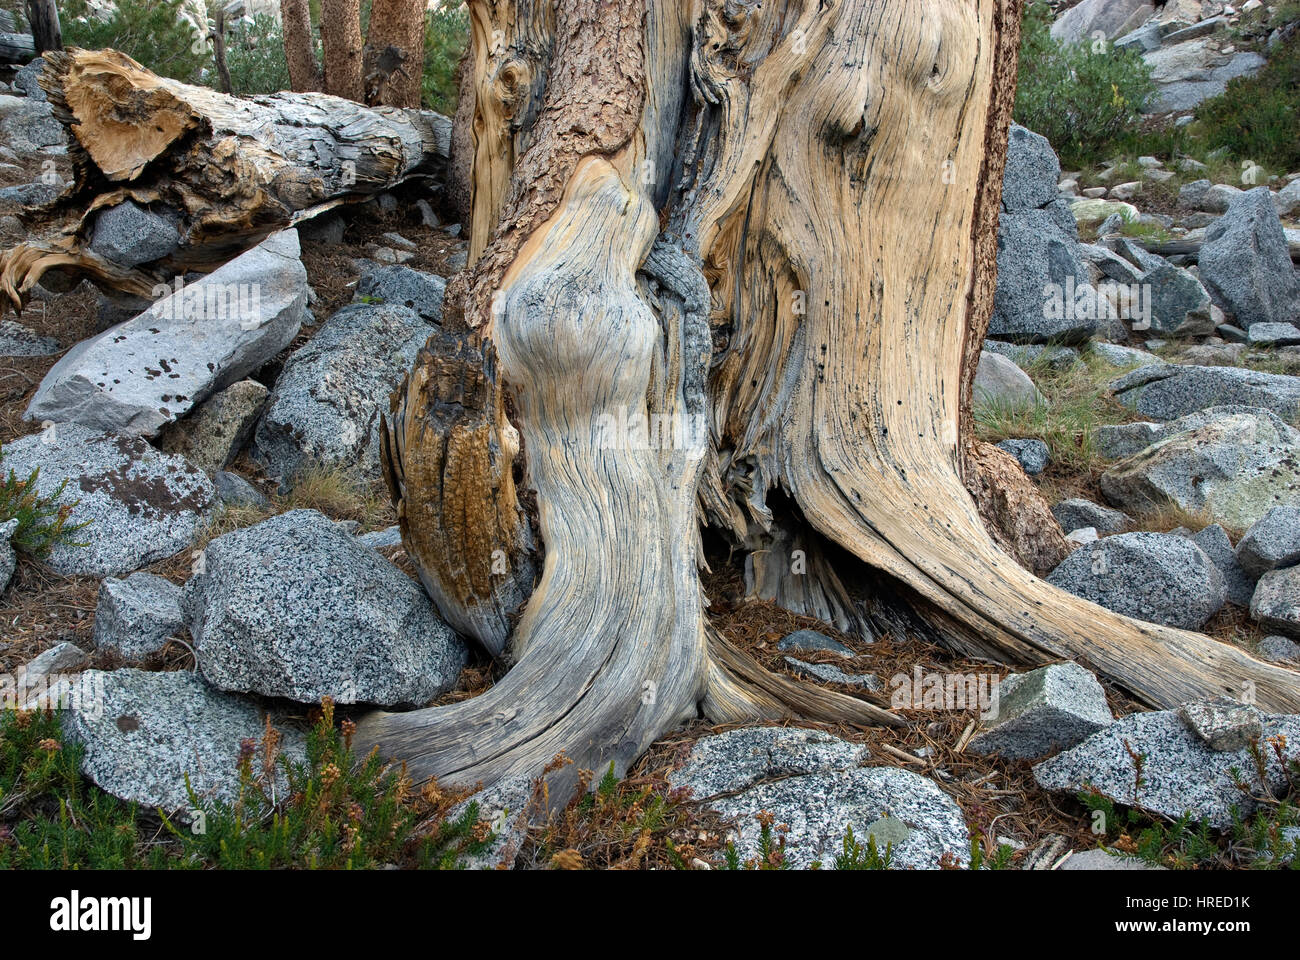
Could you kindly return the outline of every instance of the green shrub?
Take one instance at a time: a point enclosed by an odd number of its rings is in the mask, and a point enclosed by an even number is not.
[[[469,40],[468,13],[462,4],[451,7],[444,7],[431,13],[426,21],[425,52],[422,80],[422,103],[428,108],[450,115],[455,112],[457,97],[455,75],[458,63]]]
[[[93,49],[112,48],[130,56],[155,73],[186,82],[199,82],[202,71],[212,64],[211,48],[188,23],[180,18],[183,0],[119,0],[116,10],[110,20],[102,21],[91,15],[86,0],[67,0],[59,4],[63,39],[66,45]]]
[[[1300,31],[1269,52],[1268,61],[1258,74],[1230,81],[1224,94],[1203,102],[1196,111],[1199,129],[1208,148],[1226,148],[1236,160],[1248,160],[1287,171],[1300,169]]]
[[[1046,137],[1068,167],[1087,165],[1107,151],[1113,142],[1136,123],[1155,88],[1141,56],[1132,50],[1095,49],[1091,42],[1064,46],[1050,37],[1051,9],[1041,0],[1036,0],[1027,6],[1023,15],[1019,75],[1014,112],[1015,121]]]
[[[226,61],[231,77],[232,92],[239,96],[264,95],[290,89],[289,75],[285,55],[281,25],[271,16],[259,13],[254,16],[251,24],[226,29]],[[317,57],[319,63],[320,54],[318,48]]]
[[[19,524],[9,539],[21,551],[36,556],[43,556],[55,544],[61,542],[72,543],[72,535],[91,521],[69,524],[71,512],[76,503],[60,504],[56,502],[66,487],[67,481],[60,483],[51,496],[43,496],[38,491],[39,466],[22,480],[10,469],[7,474],[0,472],[0,525],[17,518]],[[4,451],[0,448],[0,462]]]

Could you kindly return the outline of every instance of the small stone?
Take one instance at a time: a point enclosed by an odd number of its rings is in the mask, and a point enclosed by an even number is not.
[[[1189,538],[1196,543],[1218,568],[1224,579],[1227,602],[1248,608],[1255,589],[1255,578],[1242,568],[1226,531],[1220,524],[1211,524]]]
[[[1068,545],[1073,549],[1092,543],[1096,542],[1100,539],[1096,527],[1090,527],[1077,528],[1067,533],[1065,538]]]
[[[16,568],[16,556],[11,539],[19,524],[19,520],[15,518],[0,524],[0,594],[6,589]]]
[[[875,674],[850,674],[830,664],[811,663],[786,656],[785,661],[797,675],[814,679],[829,683],[836,683],[876,692],[883,691],[883,684]]]
[[[1264,347],[1279,347],[1300,345],[1300,329],[1291,323],[1281,322],[1260,322],[1250,326],[1247,332],[1247,341],[1251,346]]]
[[[175,226],[164,218],[149,211],[130,200],[126,200],[110,208],[102,210],[97,214],[89,247],[105,259],[124,267],[132,267],[167,256],[179,246],[180,237]]]
[[[125,579],[107,578],[101,583],[95,614],[93,638],[96,647],[103,650],[111,650],[127,660],[139,660],[162,649],[171,638],[179,635],[185,625],[180,604],[182,589],[164,578],[145,572],[137,572]]]
[[[217,471],[214,476],[214,485],[218,499],[227,506],[254,508],[263,509],[269,507],[269,501],[256,487],[240,475],[224,471]]]
[[[1269,571],[1260,578],[1250,605],[1251,616],[1260,623],[1262,628],[1293,637],[1300,637],[1300,565]]]
[[[1068,531],[1092,527],[1099,533],[1109,534],[1122,532],[1133,523],[1133,519],[1121,511],[1108,508],[1084,499],[1075,498],[1062,501],[1052,508],[1052,513],[1063,529]]]
[[[363,534],[358,537],[358,541],[374,549],[384,549],[402,546],[403,542],[399,525],[394,525],[384,529]]]
[[[1163,871],[1169,868],[1150,864],[1136,857],[1117,855],[1102,848],[1074,853],[1057,868],[1064,871],[1095,870],[1146,871]]]
[[[1044,401],[1030,377],[1010,360],[989,351],[981,351],[975,381],[975,390],[977,402],[1015,407],[1037,404]]]
[[[56,674],[80,671],[89,663],[89,658],[83,650],[70,642],[61,642],[43,652],[25,666],[25,682],[29,686],[38,680],[46,680]]]
[[[1300,643],[1285,637],[1277,635],[1272,635],[1265,638],[1258,643],[1258,653],[1263,658],[1277,662],[1300,663]]]
[[[816,631],[809,629],[802,629],[787,635],[777,643],[777,650],[784,652],[828,652],[847,657],[852,657],[856,656],[853,650],[841,643]]]
[[[971,739],[967,747],[969,752],[1022,759],[1037,758],[1055,750],[1068,749],[1114,721],[1104,691],[1093,674],[1075,663],[1052,664],[1021,675],[1012,675],[1000,684],[994,706],[981,720],[981,732]]]
[[[1272,507],[1252,525],[1237,545],[1236,554],[1242,568],[1253,577],[1258,578],[1270,570],[1292,566],[1300,562],[1300,506],[1280,505]]]
[[[1046,444],[1041,440],[1032,438],[1006,440],[996,444],[999,448],[1011,453],[1019,462],[1027,475],[1034,476],[1041,474],[1049,463],[1049,450]]]
[[[216,393],[185,418],[164,427],[160,433],[158,445],[163,450],[185,456],[191,462],[210,474],[222,470],[234,460],[247,444],[266,404],[269,392],[265,386],[255,380],[241,380]]]
[[[1183,704],[1178,711],[1179,717],[1214,751],[1237,751],[1246,748],[1253,741],[1258,741],[1262,735],[1263,727],[1260,713],[1256,708],[1226,697],[1210,699]]]

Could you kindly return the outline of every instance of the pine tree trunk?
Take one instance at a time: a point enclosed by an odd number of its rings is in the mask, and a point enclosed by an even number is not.
[[[365,98],[362,39],[360,25],[360,0],[321,0],[321,28],[324,90],[328,94],[361,103]]]
[[[365,49],[365,75],[368,103],[408,108],[420,107],[426,19],[425,3],[421,0],[373,0]]]
[[[320,92],[323,88],[323,80],[315,57],[308,0],[281,0],[281,16],[283,39],[291,89],[296,92]]]
[[[884,583],[954,649],[1023,666],[1077,658],[1156,706],[1250,687],[1264,709],[1300,710],[1300,677],[1201,635],[1129,620],[1057,590],[1033,575],[1061,558],[1061,534],[1041,497],[1006,456],[971,438],[970,390],[995,286],[997,212],[1015,75],[1019,6],[1016,0],[793,0],[600,3],[471,0],[473,77],[470,266],[449,284],[446,331],[429,342],[396,398],[384,458],[406,544],[443,616],[515,666],[486,694],[449,707],[366,717],[357,735],[421,776],[467,784],[540,771],[560,750],[586,769],[622,768],[668,728],[700,713],[718,722],[785,716],[870,723],[898,721],[864,701],[811,690],[767,673],[708,629],[697,573],[701,521],[764,558],[749,564],[750,586],[794,608],[861,626],[871,617],[851,608],[844,578]],[[831,544],[864,563],[831,569]]]

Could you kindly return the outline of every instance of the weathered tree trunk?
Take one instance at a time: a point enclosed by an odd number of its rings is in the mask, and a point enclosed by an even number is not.
[[[760,554],[748,564],[751,587],[798,609],[866,626],[822,546],[833,544],[883,575],[937,635],[962,652],[1029,666],[1064,657],[1085,661],[1152,705],[1249,690],[1264,709],[1300,710],[1300,677],[1197,634],[1131,621],[1051,587],[1024,567],[1046,568],[1061,557],[1061,533],[1035,489],[1007,457],[970,437],[970,386],[992,304],[1000,189],[1015,76],[1017,0],[715,0],[634,2],[471,0],[473,83],[470,267],[448,284],[446,334],[430,340],[398,395],[384,457],[406,544],[442,613],[492,651],[507,650],[515,666],[484,695],[452,706],[365,718],[358,737],[407,762],[413,775],[465,783],[539,771],[560,750],[585,768],[623,767],[674,723],[702,714],[718,722],[781,716],[891,723],[884,711],[768,674],[709,630],[696,572],[701,521]]]
[[[25,64],[36,56],[36,49],[32,35],[5,32],[0,34],[0,63],[11,64]]]
[[[424,0],[373,0],[366,40],[364,72],[367,90],[366,103],[418,109],[420,104],[425,35],[426,9]]]
[[[286,60],[292,90],[296,92],[317,92],[323,90],[323,79],[315,57],[308,0],[281,0],[281,21]]]
[[[71,51],[49,54],[41,82],[59,119],[68,126],[75,181],[52,210],[43,212],[35,224],[43,235],[0,254],[0,294],[20,309],[43,274],[52,268],[83,275],[121,291],[147,297],[157,283],[187,269],[207,269],[254,244],[267,235],[341,204],[382,192],[412,177],[440,173],[447,159],[451,122],[435,113],[371,107],[322,94],[292,94],[240,99],[156,76],[117,51]],[[168,259],[147,266],[127,268],[106,261],[89,247],[94,219],[101,210],[128,200],[170,212],[181,233],[181,245]]]
[[[321,0],[321,28],[324,88],[328,94],[357,102],[364,102],[363,55],[360,21],[360,0]]]
[[[42,54],[48,51],[58,51],[63,49],[60,20],[55,0],[26,0],[25,9],[31,30],[36,52]]]

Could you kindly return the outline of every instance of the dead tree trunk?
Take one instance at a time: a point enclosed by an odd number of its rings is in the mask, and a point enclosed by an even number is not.
[[[26,0],[25,10],[30,25],[36,53],[42,54],[48,51],[58,51],[63,49],[60,20],[55,0]]]
[[[1264,709],[1300,710],[1300,677],[1201,635],[1129,620],[1053,588],[1026,570],[1059,560],[1062,536],[1036,491],[1007,459],[970,439],[970,385],[992,303],[1001,178],[1015,73],[1018,21],[1016,0],[839,0],[564,2],[472,0],[471,265],[448,286],[447,333],[430,341],[397,395],[385,459],[406,543],[442,613],[491,650],[507,649],[515,666],[485,695],[453,706],[366,718],[358,735],[422,776],[466,783],[539,770],[560,750],[587,768],[623,767],[671,726],[699,713],[721,722],[783,715],[882,723],[892,718],[862,701],[810,691],[764,672],[709,631],[696,572],[701,521],[766,552],[750,579],[792,606],[824,613],[843,609],[845,593],[828,563],[784,563],[780,544],[835,545],[886,576],[937,635],[962,652],[1029,666],[1064,657],[1086,661],[1152,705],[1251,688]],[[795,515],[775,517],[776,490],[787,494]]]
[[[147,297],[154,286],[187,269],[207,270],[277,231],[337,206],[387,190],[409,178],[442,172],[448,154],[451,122],[435,113],[370,107],[322,94],[289,94],[241,99],[154,75],[120,52],[72,50],[48,55],[41,82],[59,119],[68,126],[75,181],[52,210],[42,212],[34,223],[38,237],[0,254],[0,294],[20,309],[47,269],[85,276],[120,291]],[[166,214],[179,226],[181,246],[165,260],[132,269],[108,262],[89,247],[97,213],[129,199]]]

